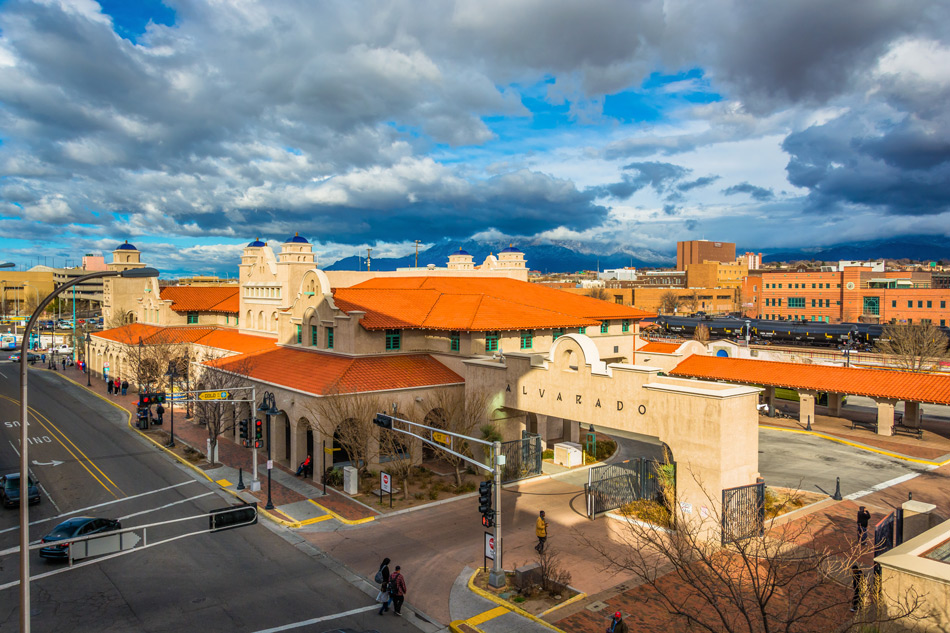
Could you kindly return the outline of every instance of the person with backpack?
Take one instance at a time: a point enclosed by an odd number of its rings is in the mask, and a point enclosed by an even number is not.
[[[389,588],[391,577],[389,568],[390,558],[384,558],[375,576],[374,580],[380,587],[380,591],[377,597],[377,601],[383,603],[378,614],[381,615],[390,608],[388,607],[392,602],[392,597]]]
[[[607,633],[628,633],[628,627],[623,621],[621,612],[617,611],[611,621],[607,629]]]
[[[401,573],[401,567],[397,565],[390,579],[389,588],[389,592],[393,603],[394,615],[401,616],[401,609],[407,590],[406,583],[404,577]]]

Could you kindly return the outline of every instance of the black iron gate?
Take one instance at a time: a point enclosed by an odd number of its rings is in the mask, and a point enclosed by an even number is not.
[[[588,518],[593,519],[599,514],[617,509],[628,503],[641,499],[651,499],[659,502],[663,501],[663,490],[659,469],[666,464],[647,458],[634,458],[620,463],[592,467],[589,471],[588,482],[585,486],[586,509]],[[675,462],[671,466],[675,478]]]
[[[721,538],[723,545],[746,538],[754,536],[760,536],[764,535],[765,509],[765,485],[764,482],[722,490]]]
[[[505,464],[502,469],[502,482],[506,483],[541,474],[543,454],[540,435],[523,431],[521,439],[501,443],[501,452],[505,457]]]
[[[903,542],[903,509],[896,509],[879,521],[874,527],[874,553],[875,557],[884,553]]]

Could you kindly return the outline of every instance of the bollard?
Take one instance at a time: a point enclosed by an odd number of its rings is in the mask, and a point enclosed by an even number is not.
[[[840,489],[840,477],[836,477],[836,487],[833,497],[832,495],[833,500],[839,501],[843,499]]]
[[[245,486],[243,482],[243,477],[242,468],[239,468],[239,480],[238,484],[236,488],[238,490],[244,490]]]
[[[908,494],[908,501],[913,500],[912,493],[912,491],[909,491]]]
[[[812,431],[811,421],[811,417],[809,414],[807,417],[807,423],[806,430],[808,431]]]

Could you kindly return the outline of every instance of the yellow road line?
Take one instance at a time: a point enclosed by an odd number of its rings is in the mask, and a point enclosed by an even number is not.
[[[40,418],[44,419],[51,425],[56,428],[50,421],[32,407],[28,407],[38,425],[46,430],[76,461],[81,466],[108,492],[118,499],[118,495],[112,490],[84,463],[82,458],[77,455],[51,430],[46,426]],[[68,441],[73,445],[76,449],[89,463],[95,469],[120,492],[122,492],[94,463],[79,450],[71,440],[57,428],[56,430]],[[20,401],[0,394],[0,398],[10,401],[19,407],[21,405]]]
[[[225,479],[221,479],[214,482],[224,487],[227,487],[232,485],[232,484],[229,480]]]
[[[950,460],[946,460],[942,462],[909,457],[901,454],[849,441],[836,436],[829,435],[819,432],[781,427],[777,427],[761,424],[759,428],[810,435],[831,441],[847,445],[858,449],[876,453],[905,461],[927,465],[936,466],[942,466],[950,464]]]
[[[465,620],[468,624],[475,626],[479,625],[487,621],[501,616],[510,612],[505,606],[500,606]]]
[[[475,578],[482,568],[478,568],[470,577],[468,583],[469,590],[503,607],[508,610],[534,621],[558,633],[566,633],[561,629],[522,609],[497,597],[492,593],[484,590],[476,586],[474,582]]]
[[[370,522],[375,520],[375,517],[371,516],[355,520],[350,520],[343,517],[337,513],[323,506],[312,499],[308,499],[308,501],[330,515],[335,519],[347,525],[357,525]]]

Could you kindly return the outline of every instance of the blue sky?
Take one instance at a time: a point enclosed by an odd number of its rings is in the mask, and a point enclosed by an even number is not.
[[[748,249],[796,248],[903,235],[947,235],[950,186],[950,43],[946,5],[929,2],[824,3],[813,0],[776,4],[745,1],[483,0],[322,3],[250,0],[237,4],[197,1],[8,0],[0,4],[0,222],[6,257],[21,264],[77,261],[84,252],[109,251],[127,238],[141,248],[145,259],[170,274],[235,272],[241,246],[257,237],[279,242],[298,231],[316,243],[317,260],[324,265],[370,246],[378,256],[401,255],[443,241],[555,243],[590,252],[623,252],[643,261],[667,262],[681,239],[731,240]]]

